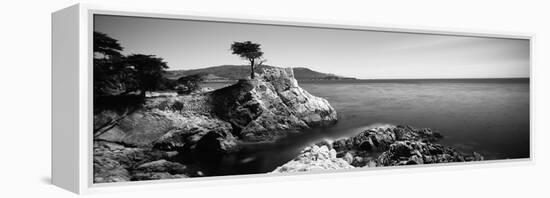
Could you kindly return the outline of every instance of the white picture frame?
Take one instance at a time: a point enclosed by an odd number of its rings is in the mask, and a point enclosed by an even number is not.
[[[534,35],[522,33],[496,33],[488,31],[480,31],[437,29],[423,30],[412,27],[374,26],[359,26],[351,24],[329,24],[318,21],[289,21],[276,18],[213,14],[206,14],[189,12],[169,11],[130,10],[126,9],[84,4],[79,4],[60,10],[52,14],[52,184],[78,194],[109,191],[130,190],[134,188],[160,188],[165,189],[217,184],[284,181],[290,179],[310,179],[375,174],[379,172],[388,173],[400,173],[404,171],[429,171],[436,168],[441,169],[457,169],[532,164],[534,160],[532,105],[534,100],[530,91],[531,120],[530,143],[530,157],[525,159],[483,161],[464,164],[455,163],[406,167],[390,167],[378,168],[373,171],[361,168],[350,170],[292,174],[275,176],[262,174],[166,180],[131,182],[104,184],[95,184],[91,181],[93,176],[92,127],[92,59],[93,53],[92,46],[93,14],[103,14],[127,16],[161,18],[230,22],[326,28],[399,32],[503,38],[526,39],[530,41],[531,57],[534,40]],[[531,80],[531,90],[533,90],[533,80]]]

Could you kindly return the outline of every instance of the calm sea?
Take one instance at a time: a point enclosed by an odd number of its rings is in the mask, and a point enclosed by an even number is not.
[[[291,135],[276,143],[266,144],[252,144],[247,146],[239,153],[226,157],[216,172],[221,175],[234,174],[247,174],[268,172],[290,160],[298,154],[302,148],[323,139],[335,139],[349,136],[359,133],[362,129],[384,124],[407,125],[422,128],[430,128],[441,133],[445,137],[440,143],[457,148],[460,151],[470,153],[475,151],[484,155],[486,159],[506,159],[529,158],[529,79],[461,79],[459,80],[387,80],[327,81],[299,81],[300,86],[315,96],[322,97],[328,100],[338,113],[339,119],[338,124],[332,127],[309,130],[297,135]],[[224,85],[219,83],[207,83],[206,86],[218,88]]]

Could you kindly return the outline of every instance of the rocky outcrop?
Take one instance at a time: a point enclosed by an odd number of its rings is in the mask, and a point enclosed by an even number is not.
[[[474,152],[472,155],[463,154],[450,147],[444,146],[443,145],[426,142],[412,141],[407,140],[405,141],[397,141],[390,145],[389,150],[383,153],[377,158],[377,166],[413,165],[416,164],[423,164],[444,163],[453,162],[476,161],[484,160],[480,154]]]
[[[265,68],[261,75],[256,80],[240,80],[237,84],[224,88],[212,92],[212,97],[214,113],[222,119],[231,123],[237,135],[245,140],[254,141],[271,140],[280,136],[289,131],[311,127],[322,126],[333,124],[337,121],[337,116],[336,112],[325,99],[320,98],[313,96],[298,86],[296,79],[294,79],[292,69],[283,69]]]
[[[309,171],[324,170],[332,170],[345,169],[354,168],[350,164],[341,158],[337,158],[335,149],[330,149],[325,145],[320,146],[314,145],[303,150],[300,155],[291,161],[277,168],[272,172],[276,173],[299,172]]]
[[[280,69],[272,69],[265,69],[262,78],[273,86],[274,90],[278,95],[286,106],[290,109],[295,116],[306,123],[309,126],[322,126],[334,124],[337,120],[337,115],[335,110],[331,106],[326,99],[316,97],[299,87],[294,75],[292,68]]]
[[[389,126],[378,128],[368,129],[353,137],[335,141],[332,145],[340,157],[348,156],[348,160],[352,165],[360,167],[367,166],[387,166],[402,165],[423,164],[483,160],[478,153],[469,154],[461,153],[453,148],[435,143],[444,136],[427,128],[423,128],[419,129],[408,126]],[[349,156],[353,157],[351,162]]]
[[[301,129],[334,124],[337,119],[336,112],[325,99],[313,96],[298,86],[291,69],[268,68],[255,80],[241,80],[234,85],[217,90],[190,95],[162,95],[147,97],[144,105],[128,108],[122,114],[119,110],[105,109],[94,113],[94,174],[97,178],[96,182],[107,182],[133,180],[167,178],[181,178],[189,175],[174,171],[141,171],[149,169],[138,168],[140,164],[156,161],[164,166],[175,167],[168,161],[157,161],[166,159],[161,153],[175,152],[190,162],[197,156],[208,156],[209,160],[215,160],[227,153],[238,149],[238,142],[272,141],[291,132],[297,132]],[[141,156],[142,159],[129,159],[123,155],[134,156]],[[179,170],[183,170],[186,165],[180,164]]]
[[[442,135],[427,128],[418,129],[408,126],[385,126],[381,127],[368,129],[352,137],[341,139],[334,141],[324,141],[316,144],[332,150],[336,153],[336,158],[344,161],[354,167],[366,167],[389,166],[408,165],[473,161],[479,161],[484,159],[479,153],[468,154],[459,152],[453,148],[436,143],[442,136]],[[321,166],[312,164],[324,163],[326,160],[318,160],[314,158],[306,163],[298,164],[294,162],[296,159],[284,165],[285,169],[279,168],[273,172],[294,172],[294,169],[307,170],[311,167],[316,169]],[[310,150],[310,148],[306,148],[304,152]],[[300,155],[297,159],[303,158]]]
[[[116,160],[105,157],[98,157],[94,156],[93,165],[94,179],[94,183],[100,183],[119,182],[130,181],[131,177],[129,171]]]
[[[174,157],[176,153],[158,151],[153,149],[133,147],[128,147],[121,144],[103,141],[94,141],[94,153],[93,164],[94,182],[99,183],[157,179],[178,178],[183,178],[203,174],[197,170],[190,168],[182,164],[165,160]]]
[[[149,146],[154,145],[164,149],[171,149],[185,147],[193,147],[204,136],[209,133],[224,140],[220,144],[224,151],[235,144],[235,135],[245,141],[257,141],[272,140],[299,129],[334,124],[337,120],[336,112],[325,99],[316,97],[299,87],[293,76],[292,69],[273,68],[267,69],[256,80],[241,80],[234,85],[210,92],[185,96],[173,96],[148,98],[143,108],[134,111],[118,121],[112,128],[96,137],[96,139],[122,143],[137,146]],[[94,115],[94,126],[100,126],[111,120],[115,120],[120,115],[113,111],[104,111]]]
[[[161,150],[174,150],[195,149],[202,139],[204,142],[206,137],[214,138],[219,140],[215,146],[221,150],[226,152],[230,151],[236,147],[236,138],[231,134],[232,129],[231,125],[228,123],[218,119],[212,119],[203,115],[191,114],[187,116],[177,118],[175,119],[180,119],[177,127],[175,127],[164,134],[152,142],[154,147]]]
[[[152,108],[139,110],[122,119],[110,130],[96,137],[95,139],[113,142],[119,142],[127,145],[139,147],[154,147],[163,150],[169,150],[194,149],[201,139],[206,136],[219,138],[220,140],[217,145],[221,150],[228,151],[232,149],[236,146],[236,140],[232,133],[232,128],[229,123],[212,117],[191,112],[183,112],[175,110]]]
[[[133,180],[149,180],[166,179],[187,178],[190,171],[186,166],[179,163],[167,161],[167,160],[162,159],[160,160],[144,163],[136,167],[133,172]]]

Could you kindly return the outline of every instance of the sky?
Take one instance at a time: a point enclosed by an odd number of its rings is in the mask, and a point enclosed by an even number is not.
[[[427,34],[336,29],[236,23],[118,16],[95,15],[94,29],[118,40],[124,49],[122,54],[151,54],[163,58],[168,64],[169,70],[194,69],[222,65],[245,65],[246,61],[231,53],[230,46],[235,41],[251,41],[260,44],[268,65],[284,67],[306,67],[320,72],[364,79],[383,79],[462,78],[494,78],[529,77],[529,40]]]

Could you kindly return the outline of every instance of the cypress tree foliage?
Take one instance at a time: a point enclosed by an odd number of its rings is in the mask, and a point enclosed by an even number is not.
[[[154,55],[137,54],[133,54],[126,56],[122,54],[123,48],[118,41],[101,32],[94,32],[94,66],[94,97],[109,96],[120,96],[139,91],[143,99],[146,92],[158,89],[162,87],[162,83],[167,82],[163,77],[163,73],[168,67],[166,62],[161,58]]]
[[[142,97],[144,98],[146,91],[150,91],[155,90],[160,88],[163,81],[163,74],[164,70],[168,68],[167,63],[163,61],[163,59],[155,56],[155,55],[134,54],[127,56],[125,61],[126,65],[134,70],[136,83]]]
[[[123,49],[119,42],[103,33],[98,32],[94,32],[94,42],[93,46],[94,54],[93,58],[94,92],[94,96],[117,95],[126,92],[129,84],[124,81],[128,78],[124,62],[125,57],[120,53]]]
[[[257,43],[253,43],[250,41],[245,41],[243,42],[234,42],[231,46],[232,54],[239,55],[242,59],[247,60],[249,61],[251,69],[251,79],[255,78],[254,68],[261,65],[266,61],[261,59],[264,53],[261,50],[261,45]]]

